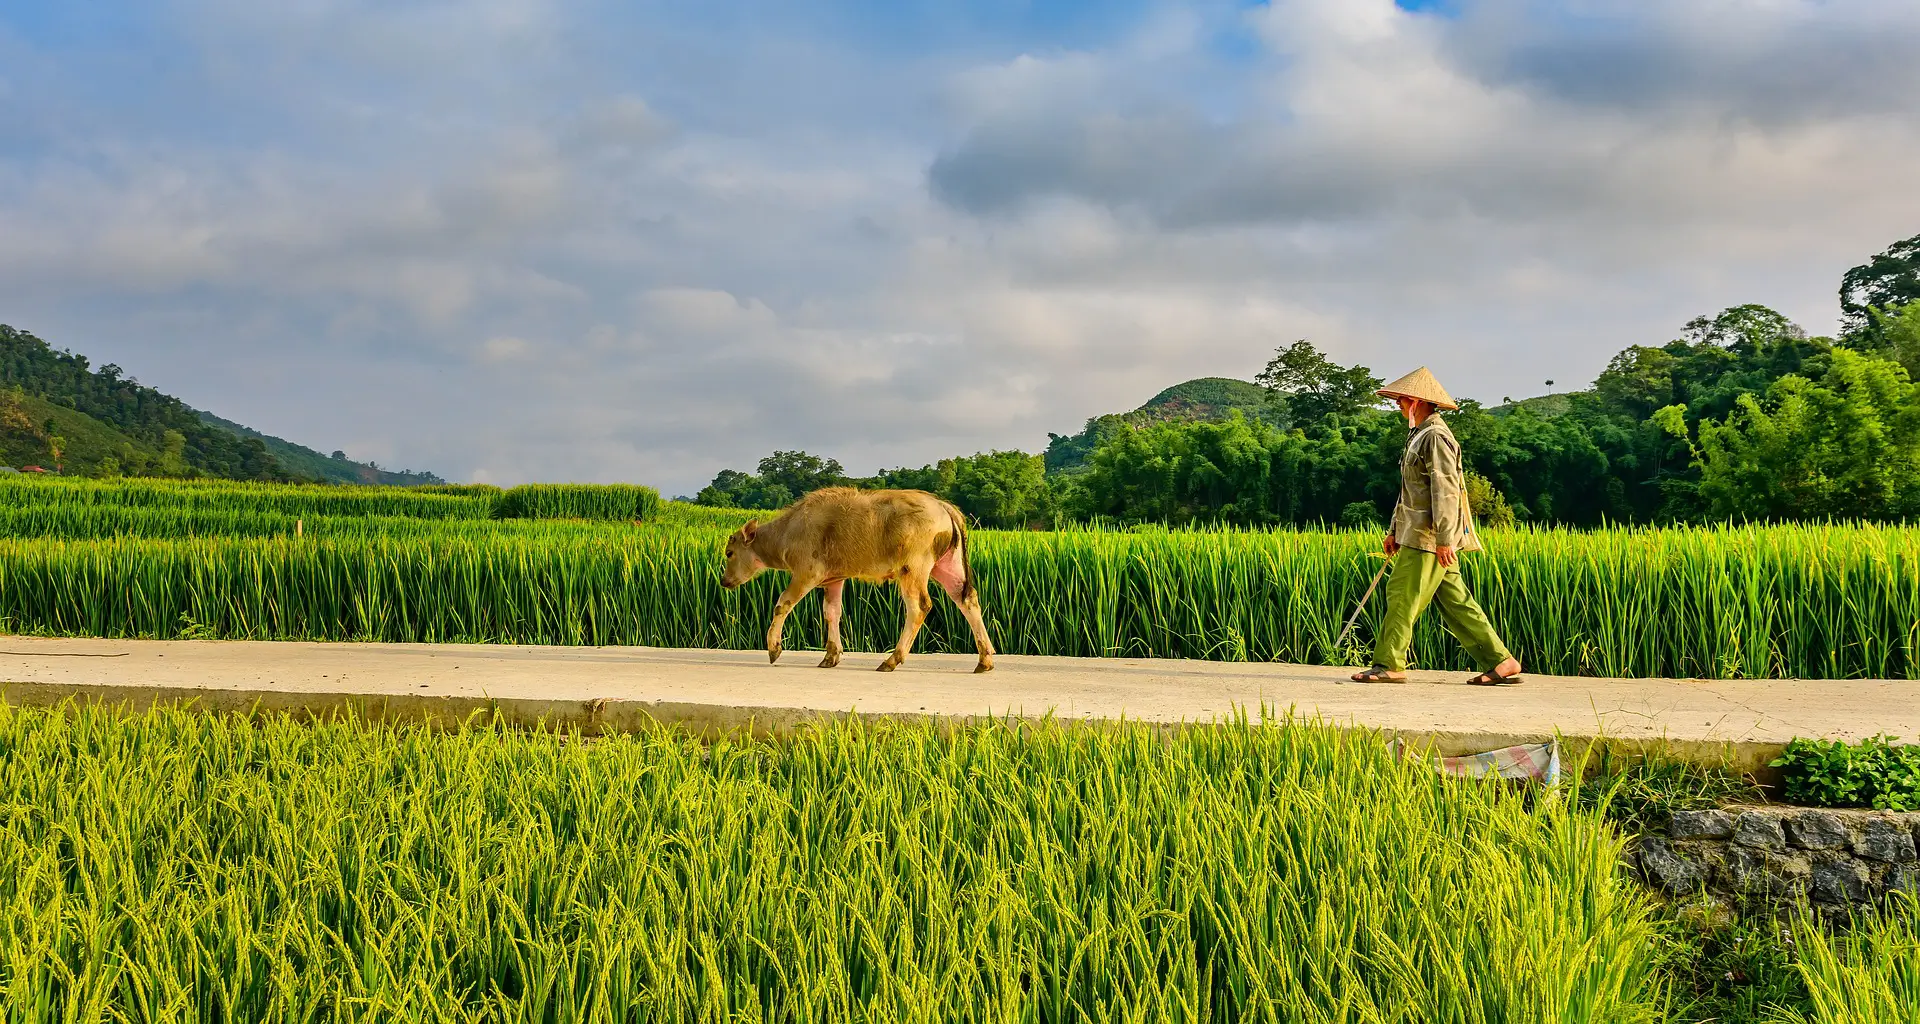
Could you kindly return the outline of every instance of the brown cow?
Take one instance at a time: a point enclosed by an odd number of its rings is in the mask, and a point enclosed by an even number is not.
[[[903,662],[932,605],[928,582],[935,579],[968,618],[980,657],[975,672],[991,671],[993,653],[967,557],[967,536],[962,512],[925,491],[828,488],[809,493],[763,526],[751,520],[728,539],[722,585],[730,591],[766,569],[788,570],[792,581],[776,605],[766,638],[770,663],[780,658],[785,619],[801,599],[816,586],[825,589],[826,653],[820,668],[837,666],[843,652],[839,630],[844,582],[849,578],[879,583],[896,579],[905,608],[905,624],[898,643],[877,670],[891,671]]]

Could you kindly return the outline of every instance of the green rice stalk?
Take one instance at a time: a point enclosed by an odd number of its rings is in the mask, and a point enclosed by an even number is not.
[[[615,520],[633,522],[653,519],[660,503],[658,492],[652,488],[628,484],[595,485],[585,484],[526,484],[509,489],[496,498],[495,513],[498,518]]]
[[[768,573],[732,593],[719,587],[725,529],[554,521],[382,520],[317,519],[297,538],[285,520],[253,522],[265,536],[214,536],[183,519],[184,535],[70,540],[35,537],[0,540],[0,628],[21,632],[126,637],[172,637],[189,621],[223,637],[758,648],[785,574]],[[1569,531],[1527,529],[1490,533],[1490,551],[1463,559],[1464,574],[1509,644],[1539,673],[1688,677],[1915,678],[1920,666],[1920,529],[1871,525]],[[976,531],[971,556],[993,640],[1005,653],[1346,664],[1360,652],[1333,649],[1334,636],[1377,565],[1372,532],[1066,531],[1041,533]],[[851,651],[888,650],[899,632],[902,611],[893,587],[849,583],[843,633]],[[973,646],[964,618],[938,596],[917,649],[967,653]],[[1430,614],[1415,632],[1413,661],[1427,668],[1469,668],[1465,654]],[[818,599],[808,598],[789,621],[788,647],[818,647],[824,628]],[[1385,606],[1377,595],[1357,628],[1364,647]]]
[[[1910,890],[1891,892],[1879,910],[1856,915],[1848,932],[1834,936],[1805,915],[1795,921],[1793,933],[1800,952],[1796,967],[1806,985],[1814,1008],[1811,1017],[1792,1011],[1776,1018],[1785,1024],[1907,1024],[1920,1019],[1920,896]]]
[[[1382,739],[1295,722],[1236,722],[1169,733],[1142,725],[995,724],[959,729],[836,721],[779,740],[702,743],[665,728],[596,739],[477,726],[450,733],[347,721],[303,726],[283,717],[0,707],[0,1018],[11,1024],[76,1021],[1247,1021],[1568,1024],[1648,1020],[1654,1003],[1648,899],[1617,870],[1623,840],[1591,813],[1494,784],[1460,782],[1393,759]]]

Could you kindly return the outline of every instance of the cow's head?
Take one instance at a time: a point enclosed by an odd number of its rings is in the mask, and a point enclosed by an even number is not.
[[[747,582],[766,568],[765,564],[754,552],[752,546],[757,533],[757,520],[750,520],[729,537],[726,546],[726,563],[721,582],[724,588],[731,590]]]

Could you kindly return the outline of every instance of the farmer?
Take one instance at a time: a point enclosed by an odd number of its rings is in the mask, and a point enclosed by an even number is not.
[[[1410,428],[1410,438],[1400,463],[1402,486],[1384,548],[1391,560],[1386,613],[1377,636],[1372,666],[1350,677],[1360,683],[1406,683],[1407,657],[1415,622],[1430,602],[1437,604],[1446,627],[1475,660],[1481,672],[1467,681],[1478,686],[1520,683],[1521,664],[1504,645],[1480,607],[1463,584],[1457,562],[1459,553],[1480,550],[1467,499],[1459,445],[1437,410],[1459,408],[1425,366],[1379,389],[1380,396],[1395,399]]]

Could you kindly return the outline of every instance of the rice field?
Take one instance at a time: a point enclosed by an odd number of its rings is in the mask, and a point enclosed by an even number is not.
[[[239,531],[170,538],[136,534],[87,539],[0,538],[0,628],[13,632],[167,639],[191,622],[217,636],[241,638],[758,648],[782,578],[770,573],[731,593],[719,587],[724,530],[534,522],[433,524],[319,520],[299,538],[281,521],[228,513]],[[1536,672],[1629,676],[1914,678],[1920,669],[1920,532],[1872,526],[1574,532],[1522,530],[1494,536],[1492,553],[1466,561],[1467,579],[1506,638]],[[1371,533],[979,532],[971,555],[995,643],[1006,653],[1350,664],[1363,658],[1383,602],[1376,596],[1349,646],[1333,646],[1342,621],[1377,567]],[[892,590],[852,583],[843,628],[849,650],[885,650],[898,634],[901,612]],[[971,652],[965,620],[940,598],[919,641],[920,650]],[[1415,635],[1414,656],[1419,665],[1465,668],[1464,655],[1430,615]],[[789,647],[818,646],[823,628],[818,599],[808,599],[790,620]],[[12,509],[0,518],[16,526],[26,514]]]
[[[1796,920],[1793,932],[1799,949],[1798,972],[1808,987],[1812,1014],[1784,1013],[1778,1018],[1785,1024],[1890,1024],[1920,1020],[1920,893],[1892,892],[1877,913],[1859,916],[1846,934],[1834,935],[1805,915]]]
[[[1382,741],[1296,722],[1228,724],[1169,733],[1137,725],[995,724],[942,733],[929,726],[828,724],[777,742],[698,743],[665,729],[597,740],[475,726],[451,734],[350,722],[310,725],[162,709],[126,717],[91,708],[0,709],[0,1018],[12,1024],[109,1021],[1245,1021],[1569,1024],[1649,1020],[1658,1002],[1647,899],[1616,870],[1623,840],[1575,802],[1445,778],[1393,759]]]
[[[778,739],[702,743],[668,729],[594,739],[473,724],[453,733],[378,724],[0,705],[0,1021],[978,1021],[1623,1022],[1675,1019],[1648,898],[1616,869],[1624,838],[1586,798],[1451,781],[1393,760],[1378,738],[1291,720],[1185,728],[1009,722],[957,729],[844,721]],[[754,513],[648,500],[649,490],[563,488],[512,502],[500,488],[279,488],[197,482],[0,480],[0,631],[107,636],[490,642],[757,648],[782,578],[771,573],[732,593],[718,587],[724,537]],[[1920,528],[1835,526],[1498,531],[1464,569],[1491,616],[1534,671],[1624,675],[1920,677]],[[972,560],[995,641],[1007,653],[1351,663],[1364,660],[1380,599],[1345,648],[1334,635],[1380,562],[1374,532],[1133,529],[972,533]],[[1798,926],[1807,1017],[1781,1009],[1768,1024],[1905,1024],[1920,1005],[1920,904],[1898,901],[1847,936]],[[843,627],[850,650],[891,647],[901,616],[893,589],[850,584]],[[972,652],[965,622],[939,599],[919,649]],[[1415,638],[1417,664],[1466,667],[1432,615]],[[818,599],[792,616],[789,648],[820,643]]]
[[[660,501],[641,523],[570,518],[493,518],[507,491],[262,486],[164,481],[0,480],[0,628],[12,632],[129,637],[213,636],[242,638],[758,648],[783,576],[773,572],[732,593],[719,586],[724,535],[754,513]],[[1527,528],[1489,533],[1489,551],[1462,559],[1467,580],[1506,639],[1535,672],[1621,676],[1920,678],[1920,528],[1839,524],[1574,531]],[[1377,593],[1353,638],[1336,647],[1340,626],[1381,561],[1372,531],[1068,530],[1049,532],[974,531],[971,555],[994,642],[1004,653],[1348,664],[1364,661],[1384,602]],[[901,612],[893,590],[851,583],[843,628],[849,650],[886,650],[898,634]],[[918,643],[921,651],[972,652],[965,620],[939,598]],[[1455,669],[1469,666],[1435,616],[1425,616],[1414,639],[1415,664]],[[603,497],[622,516],[650,490],[561,488],[538,512],[579,511]],[[818,599],[807,599],[790,619],[789,647],[819,646],[823,628]]]
[[[177,511],[272,513],[292,517],[367,517],[474,520],[497,519],[570,519],[632,521],[654,518],[660,504],[657,490],[637,485],[529,484],[505,490],[489,485],[437,485],[409,487],[263,484],[215,480],[119,479],[0,477],[0,510],[23,507],[159,508]]]
[[[653,518],[660,503],[658,492],[648,487],[626,484],[598,485],[549,484],[525,484],[506,490],[495,499],[494,515],[498,518],[550,519],[580,519],[636,522]]]
[[[0,506],[52,505],[61,506],[162,507],[178,509],[240,509],[296,515],[376,515],[439,519],[486,519],[492,515],[492,499],[481,495],[444,493],[434,490],[391,487],[271,484],[214,480],[185,480],[134,478],[111,480],[72,478],[37,479],[24,476],[0,476]]]

